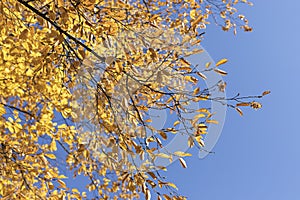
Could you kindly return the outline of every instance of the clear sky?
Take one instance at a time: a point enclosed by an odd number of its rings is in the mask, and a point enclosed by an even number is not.
[[[236,111],[228,109],[225,125],[221,136],[214,149],[216,153],[212,154],[201,160],[196,156],[187,159],[188,169],[183,169],[177,161],[168,167],[168,178],[176,183],[179,188],[179,192],[187,196],[192,200],[204,199],[209,200],[296,200],[300,199],[300,132],[298,127],[299,123],[299,110],[300,86],[299,82],[300,70],[299,66],[300,60],[300,20],[300,1],[256,0],[253,7],[242,7],[242,11],[248,18],[255,31],[251,33],[244,33],[240,31],[236,37],[231,33],[224,33],[218,28],[211,25],[206,32],[206,39],[202,44],[215,61],[225,57],[230,60],[225,69],[230,74],[224,79],[227,83],[227,96],[231,96],[239,92],[243,95],[251,95],[260,94],[265,90],[272,90],[271,94],[262,99],[263,109],[256,111],[249,109],[244,109],[244,116],[240,117]]]

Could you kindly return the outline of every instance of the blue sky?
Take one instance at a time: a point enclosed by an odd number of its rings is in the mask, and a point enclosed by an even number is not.
[[[298,103],[300,87],[299,81],[300,45],[299,33],[300,17],[300,1],[262,0],[264,1],[254,1],[254,7],[242,7],[241,11],[247,16],[254,29],[253,33],[244,33],[240,31],[236,37],[231,33],[225,33],[213,25],[209,26],[206,32],[205,40],[202,44],[215,61],[225,57],[229,59],[229,63],[221,67],[229,73],[225,80],[227,84],[227,95],[231,96],[239,92],[243,95],[251,95],[260,94],[265,90],[272,90],[271,94],[262,99],[263,109],[256,111],[249,109],[244,109],[244,116],[240,117],[236,111],[228,109],[225,125],[221,136],[214,149],[215,153],[201,160],[196,157],[187,158],[188,168],[184,170],[177,161],[168,167],[168,178],[176,183],[179,188],[179,192],[187,196],[192,200],[204,199],[209,200],[263,200],[268,199],[277,200],[281,199],[294,200],[300,199],[300,137],[298,113],[300,109]]]

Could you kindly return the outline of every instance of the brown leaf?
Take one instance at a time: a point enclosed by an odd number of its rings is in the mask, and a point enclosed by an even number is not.
[[[241,115],[239,116],[243,116],[243,113],[241,109],[237,107],[234,109]]]
[[[183,168],[187,168],[187,165],[184,159],[183,158],[179,158],[180,164],[181,164]]]
[[[271,93],[271,91],[267,90],[268,91],[265,91],[262,93],[262,97],[263,96],[267,95]]]

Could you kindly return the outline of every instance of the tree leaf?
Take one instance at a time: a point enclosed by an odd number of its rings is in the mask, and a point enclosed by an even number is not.
[[[184,159],[183,158],[179,158],[180,164],[181,164],[183,168],[187,168],[187,165]]]
[[[228,62],[228,60],[224,58],[220,60],[216,63],[216,66],[219,66],[224,64]]]

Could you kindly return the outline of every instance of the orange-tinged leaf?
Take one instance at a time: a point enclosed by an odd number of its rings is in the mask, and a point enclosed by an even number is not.
[[[63,7],[64,5],[64,0],[58,0],[58,7]]]
[[[234,109],[241,115],[239,116],[243,116],[243,113],[241,109],[237,107]]]
[[[268,91],[265,91],[262,93],[262,97],[263,96],[267,95],[271,93],[271,91],[267,90]]]
[[[241,103],[237,103],[236,106],[250,106],[250,103],[243,102]]]
[[[194,89],[193,94],[194,95],[195,95],[199,94],[200,90],[200,88],[198,87]]]
[[[165,140],[167,139],[167,135],[164,131],[160,131],[158,132],[161,137]]]
[[[152,172],[147,172],[154,180],[157,179],[156,175]]]

